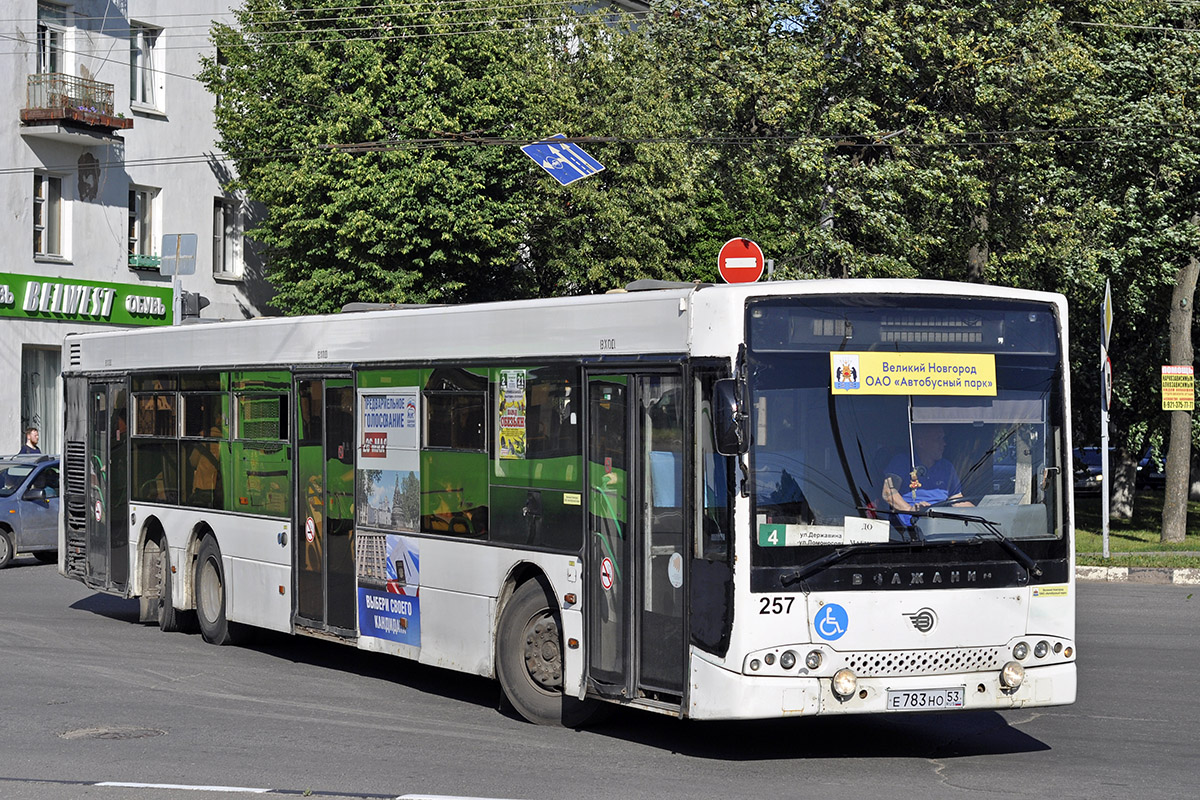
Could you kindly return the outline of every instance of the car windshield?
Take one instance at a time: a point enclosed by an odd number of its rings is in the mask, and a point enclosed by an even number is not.
[[[33,472],[34,467],[18,464],[0,465],[0,497],[9,497],[18,490],[25,480]]]
[[[1061,511],[1063,438],[1060,354],[1053,313],[1044,305],[973,301],[968,310],[950,300],[920,300],[925,306],[915,309],[910,296],[902,309],[882,301],[766,300],[751,305],[748,356],[752,485],[756,530],[753,564],[772,567],[807,563],[841,545],[888,542],[921,545],[1002,537],[1019,541],[1062,540],[1064,524]]]

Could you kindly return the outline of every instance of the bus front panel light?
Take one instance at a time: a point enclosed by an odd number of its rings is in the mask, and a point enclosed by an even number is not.
[[[853,695],[857,687],[857,679],[855,673],[851,670],[847,668],[842,668],[835,673],[832,680],[832,687],[835,694],[840,698],[844,699]]]
[[[1003,666],[1000,675],[1000,682],[1006,689],[1015,690],[1021,686],[1025,677],[1025,671],[1021,664],[1014,661],[1010,661]]]
[[[779,661],[780,667],[785,670],[790,670],[795,666],[797,658],[795,651],[788,650],[781,654]]]
[[[806,667],[812,670],[818,669],[821,666],[823,658],[821,651],[814,650],[807,654],[805,661]]]
[[[1025,642],[1019,642],[1014,647],[1012,653],[1013,657],[1019,661],[1025,659],[1029,653],[1029,645]]]
[[[752,671],[758,671],[761,665],[759,659],[751,659],[749,666]]]
[[[766,653],[763,659],[768,666],[775,664],[776,657],[774,653]]]
[[[1043,639],[1035,645],[1034,652],[1035,657],[1040,659],[1045,657],[1049,651],[1049,643]]]

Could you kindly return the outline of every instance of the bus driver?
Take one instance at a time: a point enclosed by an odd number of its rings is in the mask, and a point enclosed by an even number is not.
[[[886,469],[882,498],[895,511],[911,511],[947,501],[963,498],[961,483],[952,462],[942,457],[946,446],[943,426],[934,424],[912,426],[912,454],[902,453],[893,458]],[[911,517],[902,517],[899,521],[905,525],[912,525]],[[964,500],[951,504],[957,506],[974,505]]]

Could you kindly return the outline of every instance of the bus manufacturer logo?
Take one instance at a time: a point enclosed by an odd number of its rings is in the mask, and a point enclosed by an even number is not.
[[[923,634],[929,633],[935,626],[937,622],[937,617],[934,611],[928,608],[923,608],[913,613],[905,613],[904,616],[908,617],[914,628]]]

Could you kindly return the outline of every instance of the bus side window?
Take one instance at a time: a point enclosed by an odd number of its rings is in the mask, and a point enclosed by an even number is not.
[[[488,538],[489,519],[487,429],[486,423],[490,383],[482,370],[443,367],[431,370],[423,391],[424,430],[421,457],[421,531],[484,540]]]

